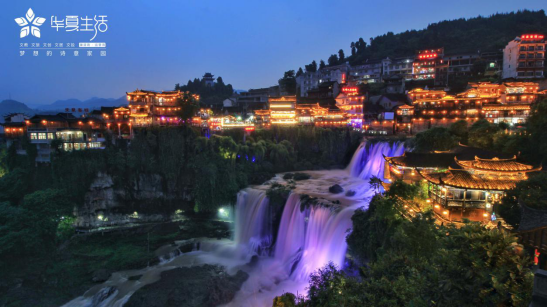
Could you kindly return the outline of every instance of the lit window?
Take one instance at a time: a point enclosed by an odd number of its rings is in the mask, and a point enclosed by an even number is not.
[[[54,139],[54,134],[52,133],[48,133],[48,139]]]
[[[38,133],[38,138],[39,140],[43,140],[47,139],[46,137],[46,133]]]
[[[37,139],[37,133],[31,133],[30,135],[30,139],[33,140]]]

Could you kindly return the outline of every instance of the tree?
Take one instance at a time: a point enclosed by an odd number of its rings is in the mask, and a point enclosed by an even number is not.
[[[328,65],[331,66],[337,65],[339,60],[336,54],[332,54],[328,59]]]
[[[338,51],[339,63],[343,63],[345,59],[345,55],[343,50],[341,49]]]
[[[469,145],[481,148],[492,148],[494,143],[493,142],[495,135],[500,129],[496,124],[491,123],[485,119],[477,121],[470,127],[468,135],[468,141]]]
[[[296,77],[298,77],[304,74],[303,70],[300,66],[296,74]]]
[[[518,182],[515,188],[509,190],[503,198],[501,203],[496,210],[498,214],[502,216],[506,222],[516,228],[518,227],[521,219],[521,206],[525,206],[530,208],[542,210],[546,211],[547,207],[547,193],[546,189],[547,183],[546,173],[542,172],[527,179],[527,180]]]
[[[352,41],[350,45],[351,51],[351,55],[354,56],[355,56],[356,52],[356,44],[353,42]]]
[[[309,65],[305,65],[305,70],[308,72],[316,72],[317,70],[317,64],[314,59]]]
[[[414,138],[413,144],[414,142],[415,151],[420,152],[429,152],[434,150],[438,150],[442,151],[449,150],[453,148],[458,145],[458,138],[450,133],[448,129],[441,127],[434,127],[418,134]]]
[[[289,70],[284,73],[284,77],[280,79],[278,81],[280,88],[281,91],[287,93],[287,95],[295,95],[296,93],[296,84],[295,71],[293,70]]]
[[[464,120],[458,120],[450,126],[449,131],[452,134],[458,137],[460,142],[464,144],[468,144],[468,122]]]
[[[178,114],[186,126],[190,125],[192,117],[196,116],[197,113],[200,107],[198,99],[193,95],[188,92],[185,92],[182,97],[177,99],[177,105],[181,108],[178,112]]]
[[[383,181],[379,178],[375,176],[372,176],[369,180],[369,184],[371,188],[372,188],[378,193],[380,189],[382,186]]]
[[[324,61],[325,60],[320,60],[319,69],[321,70],[326,67],[326,65]]]

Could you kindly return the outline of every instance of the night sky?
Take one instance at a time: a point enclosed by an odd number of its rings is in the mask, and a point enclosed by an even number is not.
[[[442,1],[213,1],[117,1],[107,0],[24,1],[3,1],[0,5],[0,101],[11,95],[12,99],[31,104],[48,104],[59,99],[75,98],[84,100],[93,97],[118,98],[137,87],[152,90],[171,90],[175,83],[185,83],[190,79],[202,76],[206,71],[222,77],[236,89],[247,89],[275,85],[285,70],[302,68],[313,60],[325,59],[343,47],[346,54],[350,53],[350,43],[362,37],[369,43],[369,38],[391,31],[396,33],[411,29],[423,29],[430,23],[448,19],[465,18],[524,9],[546,9],[546,0]],[[93,42],[107,43],[107,57],[100,57],[97,50],[91,58],[83,54],[75,58],[68,49],[65,58],[59,55],[60,50],[54,50],[51,57],[46,56],[46,49],[40,49],[37,58],[30,54],[20,55],[20,43],[69,43],[88,42],[95,32],[66,32],[64,28],[57,32],[50,24],[51,15],[63,20],[66,15],[90,16],[107,15],[108,30],[103,33],[99,32]],[[41,28],[41,38],[19,36],[21,28],[13,19],[23,17],[30,7],[38,17],[47,18]]]

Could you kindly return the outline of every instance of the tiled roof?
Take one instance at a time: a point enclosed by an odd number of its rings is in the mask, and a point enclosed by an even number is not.
[[[449,171],[440,173],[423,173],[419,170],[417,170],[423,178],[432,183],[439,185],[445,185],[457,188],[467,189],[488,190],[493,190],[504,191],[509,190],[515,187],[517,181],[505,179],[506,180],[494,180],[482,178],[465,170],[458,170],[450,169]]]
[[[457,164],[466,169],[473,169],[485,171],[508,172],[524,172],[539,171],[532,166],[533,165],[528,165],[517,162],[515,157],[508,159],[500,159],[496,157],[489,159],[482,159],[476,156],[473,160],[459,160],[455,158]]]

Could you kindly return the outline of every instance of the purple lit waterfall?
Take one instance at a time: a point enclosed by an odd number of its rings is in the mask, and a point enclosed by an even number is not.
[[[391,143],[387,142],[382,142],[370,143],[367,142],[360,144],[347,168],[351,176],[357,177],[366,180],[373,176],[383,179],[384,164],[385,160],[383,159],[383,155],[390,157],[393,156],[399,156],[403,154],[405,149],[403,142],[395,142]]]
[[[351,227],[351,217],[357,206],[351,206],[340,209],[335,209],[319,206],[314,206],[301,212],[300,207],[300,195],[293,193],[287,200],[282,218],[275,250],[275,258],[284,264],[293,279],[306,281],[311,273],[324,266],[331,261],[338,267],[343,266],[347,245],[345,239],[347,230]]]
[[[380,142],[376,143],[362,143],[355,153],[348,167],[344,170],[324,170],[304,171],[312,177],[306,180],[297,181],[283,208],[270,204],[267,192],[272,182],[283,182],[282,176],[278,175],[266,184],[244,189],[238,193],[235,209],[235,227],[234,240],[222,239],[198,239],[198,250],[180,254],[164,262],[143,269],[113,273],[109,280],[88,290],[85,294],[70,301],[66,306],[91,306],[97,298],[102,298],[104,291],[114,286],[117,291],[111,296],[96,305],[103,306],[122,306],[136,290],[159,279],[162,272],[176,267],[197,266],[204,264],[218,264],[224,266],[230,275],[241,269],[250,275],[232,301],[226,306],[271,306],[273,298],[286,292],[304,294],[311,274],[331,262],[340,268],[344,266],[347,247],[346,238],[347,232],[352,226],[351,218],[355,210],[361,207],[367,207],[374,193],[368,182],[371,175],[382,178],[384,166],[383,154],[387,156],[401,155],[405,149],[402,142]],[[301,210],[301,195],[308,195],[318,201]],[[344,191],[336,194],[330,192],[329,188],[335,184],[340,185]],[[143,275],[138,281],[128,280],[128,276]]]
[[[269,202],[264,191],[250,188],[246,188],[238,193],[236,208],[235,225],[238,226],[235,230],[235,244],[243,246],[247,248],[245,253],[251,254],[255,253],[259,255],[264,255],[268,253],[268,250],[272,243],[272,220],[269,214]]]

